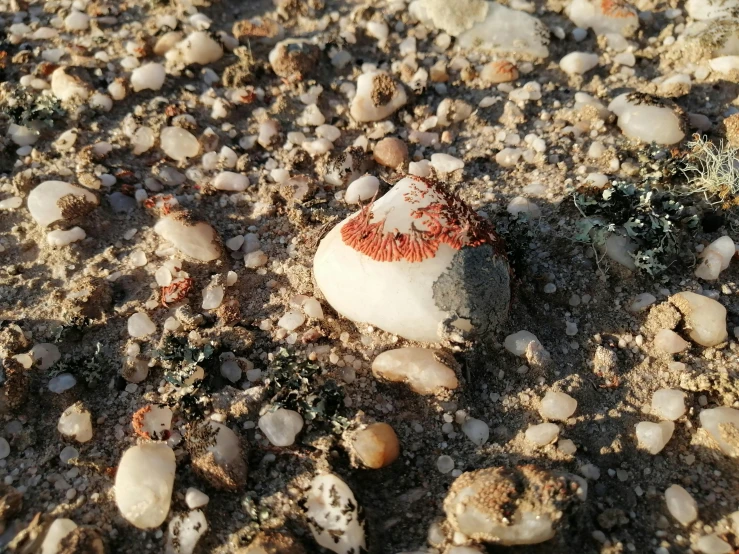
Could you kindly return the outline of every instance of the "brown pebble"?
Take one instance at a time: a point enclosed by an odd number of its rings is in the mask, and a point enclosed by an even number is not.
[[[398,458],[400,450],[399,440],[395,432],[391,426],[385,423],[374,423],[357,432],[353,439],[352,444],[357,456],[364,466],[373,469],[378,469],[388,466]]]
[[[409,156],[408,148],[404,141],[393,137],[388,137],[379,141],[376,145],[373,152],[375,161],[381,165],[395,169],[403,166],[408,162]]]
[[[485,81],[492,84],[507,82],[515,80],[519,77],[519,73],[517,67],[511,62],[504,60],[498,60],[485,65],[481,73],[481,78]]]

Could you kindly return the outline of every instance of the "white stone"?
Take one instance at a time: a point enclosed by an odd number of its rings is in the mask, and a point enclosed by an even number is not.
[[[702,260],[695,271],[696,277],[706,280],[714,280],[718,279],[720,272],[728,268],[732,258],[736,253],[736,246],[733,240],[727,236],[723,236],[709,244],[703,251],[701,255]]]
[[[672,108],[647,97],[625,93],[618,96],[609,104],[608,109],[618,117],[618,125],[627,137],[647,143],[655,142],[661,145],[669,145],[678,143],[684,138],[685,132],[681,120]]]
[[[726,308],[717,301],[707,297],[688,291],[675,294],[670,300],[683,314],[685,326],[689,331],[689,337],[698,344],[709,347],[718,345],[728,339],[728,334],[726,321],[727,315]]]
[[[267,255],[261,250],[257,250],[252,252],[247,253],[244,257],[244,261],[245,267],[254,269],[263,266],[267,263],[268,259]]]
[[[739,410],[734,408],[726,407],[719,407],[711,409],[705,409],[701,411],[700,416],[701,425],[710,435],[724,453],[733,457],[739,457],[739,444],[736,437],[739,436]]]
[[[302,126],[319,126],[325,124],[325,118],[316,104],[312,104],[305,107],[303,111],[296,121],[297,125]]]
[[[86,14],[75,9],[74,8],[64,20],[64,26],[67,31],[85,31],[89,26],[90,17]]]
[[[537,18],[527,13],[504,6],[495,2],[488,2],[488,9],[485,19],[458,36],[457,45],[464,49],[479,49],[497,53],[507,53],[536,58],[546,58],[549,54],[548,46],[549,40],[549,33],[547,27]]]
[[[165,127],[161,130],[160,137],[160,145],[165,154],[171,158],[178,161],[183,161],[198,155],[200,151],[200,145],[196,137],[186,130],[180,127]]]
[[[134,69],[130,80],[132,88],[136,92],[143,90],[160,90],[164,83],[166,75],[165,69],[163,65],[155,62],[150,62]]]
[[[698,516],[697,503],[689,493],[684,488],[679,485],[673,485],[665,490],[665,500],[667,508],[671,515],[683,526],[687,526],[697,519]]]
[[[338,554],[347,554],[358,553],[366,549],[366,544],[363,520],[359,513],[360,507],[352,491],[340,478],[335,475],[327,473],[318,475],[312,480],[310,489],[306,496],[305,510],[307,521],[316,542],[321,546]]]
[[[430,164],[436,171],[442,174],[450,173],[464,168],[464,161],[448,154],[442,153],[434,153],[431,157]]]
[[[293,310],[287,312],[278,320],[277,325],[282,328],[288,331],[292,331],[298,328],[305,322],[305,318],[304,314],[298,311]]]
[[[8,127],[8,135],[15,144],[21,147],[29,146],[35,144],[41,136],[38,131],[25,126],[18,125],[12,122]]]
[[[451,204],[438,185],[410,177],[402,178],[386,195],[339,223],[321,242],[314,258],[314,276],[321,291],[331,306],[340,314],[355,322],[364,322],[412,340],[438,342],[442,337],[466,332],[483,333],[502,322],[507,316],[510,296],[508,263],[495,253],[495,235],[484,235],[482,243],[473,248],[457,249],[468,241],[467,235],[459,235],[459,242],[444,239],[428,242],[428,237],[442,233],[448,224],[446,218],[434,216],[433,210],[455,210],[454,222],[466,220],[465,225],[484,225],[477,215],[461,203]],[[434,292],[434,284],[449,281],[443,291]],[[364,233],[363,228],[378,222],[372,233]],[[473,283],[484,276],[473,294]],[[444,306],[455,306],[454,313]],[[480,295],[481,290],[491,294]],[[447,231],[456,233],[450,226]]]
[[[74,227],[68,230],[56,230],[52,231],[47,234],[47,241],[51,246],[58,247],[66,246],[74,242],[80,241],[86,238],[86,233],[81,227]]]
[[[73,404],[62,413],[57,425],[57,430],[63,435],[72,438],[81,443],[87,442],[92,439],[93,432],[90,412],[77,404]]]
[[[64,198],[70,195],[84,198],[89,205],[94,206],[98,204],[98,197],[90,191],[81,187],[61,181],[44,181],[30,192],[28,198],[28,209],[34,220],[41,226],[47,226],[59,220],[65,219],[64,214]]]
[[[194,64],[205,65],[219,60],[223,55],[223,47],[205,31],[195,31],[189,35],[183,40],[166,52],[165,56],[169,61],[184,63],[185,65]]]
[[[473,418],[468,418],[461,426],[462,432],[476,445],[481,446],[488,441],[490,432],[488,424],[481,420]]]
[[[346,191],[344,198],[347,203],[351,204],[355,204],[372,199],[377,194],[380,184],[379,179],[370,175],[365,175],[351,182]]]
[[[636,10],[625,1],[611,2],[604,0],[572,0],[565,9],[566,15],[580,28],[592,28],[596,34],[601,35],[615,33],[625,36],[631,36],[639,26],[639,19]]]
[[[526,430],[525,435],[526,440],[538,446],[544,446],[553,442],[557,439],[560,430],[558,425],[553,423],[541,423],[543,424],[533,425]]]
[[[156,325],[145,312],[137,312],[129,317],[127,325],[129,335],[135,338],[144,338],[156,332]]]
[[[395,83],[390,75],[383,71],[371,71],[358,76],[356,93],[351,103],[350,112],[352,118],[360,123],[385,120],[407,102],[407,95],[402,85]],[[373,98],[376,85],[383,82],[392,82],[395,90],[385,104],[375,105]]]
[[[30,352],[29,352],[39,369],[44,370],[48,369],[61,359],[61,354],[58,347],[54,344],[50,343],[38,343],[33,346]]]
[[[192,221],[187,217],[181,216],[182,212],[174,212],[160,219],[154,226],[154,231],[163,238],[173,244],[180,252],[197,260],[206,262],[214,260],[220,257],[221,253],[220,239],[214,229],[208,223],[201,221]]]
[[[220,285],[215,285],[209,286],[203,291],[203,296],[202,309],[208,310],[217,309],[221,304],[223,300],[225,292],[224,287]]]
[[[324,314],[320,303],[317,299],[313,298],[309,298],[303,303],[302,307],[304,312],[308,317],[319,320],[324,318]]]
[[[507,147],[495,154],[495,162],[502,167],[513,167],[517,165],[523,153],[522,149]],[[516,198],[509,205],[516,205]],[[525,198],[518,196],[517,199],[525,200]]]
[[[269,119],[263,122],[259,125],[257,142],[265,149],[271,149],[273,143],[276,139],[279,133],[279,126],[277,121]]]
[[[14,210],[22,206],[23,201],[20,196],[13,196],[15,197],[10,197],[0,201],[0,210]]]
[[[699,538],[695,541],[694,547],[696,551],[702,554],[734,554],[735,551],[730,544],[729,544],[715,533],[705,535]]]
[[[465,31],[470,29],[477,23],[484,21],[489,8],[489,3],[483,0],[457,0],[454,4],[441,0],[416,0],[410,3],[409,10],[410,14],[425,24],[434,28],[445,31],[453,36],[457,36]]]
[[[536,336],[528,331],[523,330],[507,336],[504,341],[504,348],[514,355],[521,357],[525,356],[530,344],[533,343],[541,343]]]
[[[194,509],[203,507],[207,505],[209,501],[208,495],[197,489],[192,487],[187,489],[185,497],[185,501],[189,509]]]
[[[563,57],[560,61],[560,67],[565,73],[572,74],[582,74],[592,69],[598,65],[598,55],[584,52],[571,52]]]
[[[641,293],[636,296],[634,300],[629,307],[628,310],[633,313],[638,313],[643,311],[650,306],[656,302],[656,298],[653,294],[649,293]]]
[[[233,383],[238,382],[241,378],[242,374],[242,370],[238,362],[234,359],[230,359],[222,362],[220,367],[220,371],[221,375]]]
[[[276,410],[268,412],[260,417],[258,424],[259,428],[265,435],[272,445],[282,447],[294,444],[296,436],[302,429],[304,424],[302,416],[296,411],[280,408]]]
[[[124,452],[116,473],[114,491],[116,505],[125,519],[139,529],[149,529],[157,527],[164,522],[169,512],[176,467],[174,451],[167,445],[156,443],[146,443],[129,448]]]
[[[167,542],[165,550],[165,554],[192,554],[201,536],[207,532],[209,527],[204,514],[201,510],[195,510],[188,513],[175,515],[170,521],[168,525]]]
[[[77,528],[77,525],[72,520],[64,518],[56,518],[49,526],[40,548],[40,554],[57,554],[59,551],[62,539]]]
[[[436,114],[439,125],[445,127],[455,123],[460,122],[468,118],[473,113],[473,107],[461,100],[457,99],[445,98],[439,104]]]
[[[513,215],[525,214],[531,218],[539,218],[542,214],[541,210],[537,204],[527,198],[521,196],[517,196],[512,199],[507,206],[506,211]]]
[[[732,17],[732,13],[735,8],[739,7],[739,1],[735,0],[724,0],[720,1],[710,0],[687,0],[685,4],[685,9],[690,17],[696,20],[710,20],[729,17]]]
[[[72,388],[76,385],[76,380],[74,376],[69,373],[62,373],[53,377],[49,380],[48,387],[50,391],[56,394],[60,394]]]
[[[689,348],[690,344],[674,331],[667,329],[662,329],[655,335],[654,346],[658,349],[669,354],[675,354]]]
[[[149,127],[141,126],[135,131],[131,138],[131,144],[133,147],[133,154],[139,155],[147,151],[153,147],[155,143],[155,132]]]
[[[639,447],[646,450],[651,454],[656,455],[666,446],[672,436],[675,426],[672,421],[664,421],[659,423],[645,422],[641,422],[636,425],[636,435]]]
[[[243,245],[245,240],[243,235],[238,235],[231,238],[226,241],[225,240],[225,244],[228,249],[232,251],[237,251],[241,249]]]
[[[442,362],[437,351],[423,348],[408,347],[384,351],[376,357],[372,364],[372,372],[375,377],[395,382],[406,382],[414,392],[425,395],[433,394],[443,389],[455,390],[458,386],[458,380],[454,371]]]
[[[52,93],[63,102],[70,101],[74,99],[81,101],[87,100],[90,95],[90,90],[88,86],[77,77],[66,73],[64,67],[59,67],[52,73],[50,82]]]
[[[577,401],[566,393],[560,392],[547,391],[541,402],[539,413],[545,419],[556,421],[564,421],[573,415],[577,407]]]
[[[673,421],[678,419],[684,415],[686,411],[685,402],[685,392],[674,389],[659,389],[653,394],[651,403],[652,413],[664,419]]]

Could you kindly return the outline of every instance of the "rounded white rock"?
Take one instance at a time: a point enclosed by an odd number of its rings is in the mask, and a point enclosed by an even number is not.
[[[558,425],[553,423],[541,423],[543,424],[533,425],[526,430],[525,435],[526,440],[538,446],[544,446],[553,442],[556,440],[559,434],[560,430]]]
[[[369,175],[364,175],[350,183],[346,191],[344,198],[347,203],[351,204],[355,204],[372,199],[378,192],[380,183],[376,177]]]
[[[209,528],[205,515],[201,510],[194,510],[188,513],[177,514],[170,521],[168,525],[168,530],[167,543],[165,549],[165,554],[192,554],[201,536],[207,532]]]
[[[165,68],[161,63],[151,62],[135,68],[131,75],[131,86],[135,92],[148,89],[157,91],[161,89],[164,83],[166,75]]]
[[[373,376],[395,382],[406,382],[414,392],[425,395],[433,394],[443,389],[455,390],[459,384],[455,372],[441,361],[441,352],[429,349],[409,347],[385,351],[376,357],[372,364]]]
[[[153,334],[156,330],[156,326],[145,312],[137,312],[129,317],[127,325],[129,335],[135,338],[143,338]]]
[[[573,415],[577,407],[577,401],[568,394],[561,392],[548,391],[542,400],[539,412],[542,417],[549,420],[558,421],[564,421]]]
[[[61,181],[44,181],[30,192],[28,198],[28,209],[34,220],[41,226],[47,226],[59,220],[69,219],[83,215],[95,207],[99,202],[97,196],[88,190],[73,184]]]
[[[304,424],[302,416],[296,411],[280,408],[276,410],[267,413],[260,417],[258,424],[259,428],[274,446],[284,447],[294,444],[296,436],[300,433]]]
[[[651,404],[652,412],[664,419],[672,421],[676,420],[683,416],[686,412],[685,401],[685,392],[674,389],[659,389],[653,394]]]
[[[405,90],[402,85],[397,84],[389,74],[383,71],[371,71],[358,76],[356,92],[351,104],[350,113],[352,118],[361,123],[384,120],[391,115],[406,103],[407,97]]]
[[[207,505],[209,501],[209,496],[198,489],[191,487],[187,489],[185,497],[185,501],[189,509],[193,509],[200,508]]]
[[[645,449],[651,454],[656,455],[666,446],[672,436],[675,426],[672,421],[664,421],[659,423],[645,422],[641,422],[636,425],[636,435],[639,447]]]
[[[197,221],[187,212],[179,211],[170,214],[160,219],[154,226],[154,231],[159,235],[173,244],[180,252],[200,261],[208,262],[219,258],[222,252],[221,241],[215,230],[207,222]]]
[[[80,443],[88,442],[92,438],[93,432],[90,412],[78,404],[74,404],[65,410],[60,417],[57,425],[57,429],[62,435],[73,438]]]
[[[319,545],[338,554],[348,554],[361,552],[366,549],[366,543],[363,519],[360,515],[360,508],[353,493],[346,483],[334,474],[322,474],[317,476],[311,481],[311,486],[306,496],[305,510],[308,523],[314,538]]]
[[[706,409],[702,410],[699,417],[701,425],[710,435],[724,453],[733,457],[739,457],[739,446],[736,439],[739,434],[739,410],[728,407],[717,407],[719,408]]]
[[[583,74],[592,69],[598,65],[598,55],[584,52],[571,52],[563,57],[560,61],[560,67],[565,73],[572,74]]]
[[[219,190],[238,192],[245,191],[249,184],[248,177],[239,173],[228,171],[223,171],[216,176],[213,182],[213,187]]]
[[[196,137],[186,130],[180,127],[166,127],[161,130],[160,137],[160,145],[165,154],[171,158],[178,161],[183,161],[198,155],[200,151],[200,145]]]
[[[64,538],[77,528],[77,526],[75,522],[69,519],[63,518],[57,518],[49,526],[40,548],[40,554],[58,554],[61,542]]]
[[[123,455],[117,470],[114,488],[115,502],[124,518],[136,527],[142,529],[149,529],[160,526],[165,520],[169,512],[176,468],[175,456],[173,450],[164,444],[146,443],[129,448]]]
[[[639,93],[625,93],[618,96],[609,104],[608,109],[618,117],[618,125],[627,137],[647,143],[654,142],[661,145],[671,145],[680,142],[685,136],[685,130],[684,121],[673,108],[667,105],[659,98]]]
[[[671,297],[670,301],[683,314],[685,326],[689,331],[689,336],[694,342],[707,347],[715,346],[727,340],[728,334],[726,321],[727,317],[727,309],[716,300],[686,290]]]
[[[685,527],[697,519],[698,516],[697,503],[691,495],[684,488],[679,485],[671,485],[665,492],[665,500],[668,510],[673,517]]]

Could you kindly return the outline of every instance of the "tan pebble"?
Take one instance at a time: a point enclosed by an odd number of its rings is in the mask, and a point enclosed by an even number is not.
[[[374,423],[356,433],[355,437],[353,438],[352,445],[358,457],[365,466],[372,469],[377,469],[388,466],[398,458],[400,449],[399,439],[391,426],[385,423]]]
[[[499,60],[486,64],[481,71],[481,78],[485,81],[494,84],[513,81],[519,77],[519,73],[515,64],[505,60]]]
[[[379,141],[376,145],[373,152],[375,161],[380,164],[394,169],[406,164],[409,158],[408,148],[404,141],[393,137],[388,137]]]

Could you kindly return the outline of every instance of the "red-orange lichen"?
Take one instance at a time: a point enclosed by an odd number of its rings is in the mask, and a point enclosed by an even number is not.
[[[149,439],[151,438],[148,432],[144,431],[145,419],[146,414],[151,411],[152,408],[151,405],[147,405],[135,412],[132,419],[132,426],[135,433],[144,438]]]
[[[182,277],[173,281],[168,285],[162,287],[161,296],[161,302],[164,307],[168,307],[168,304],[175,303],[185,298],[192,286],[192,279],[188,277]]]
[[[622,0],[601,0],[601,10],[604,15],[615,18],[633,18],[636,14],[635,10],[626,2]]]
[[[457,250],[465,246],[474,247],[483,244],[492,244],[498,254],[504,252],[501,239],[497,235],[491,225],[481,218],[456,195],[447,190],[437,181],[409,175],[417,183],[404,196],[405,202],[412,205],[417,204],[431,194],[432,202],[411,211],[410,216],[419,222],[424,228],[418,228],[412,221],[410,230],[402,233],[397,229],[389,231],[385,230],[386,218],[372,222],[372,209],[374,201],[362,208],[359,214],[352,218],[341,228],[342,241],[355,250],[377,261],[396,261],[421,262],[435,256],[441,244],[446,244]]]

